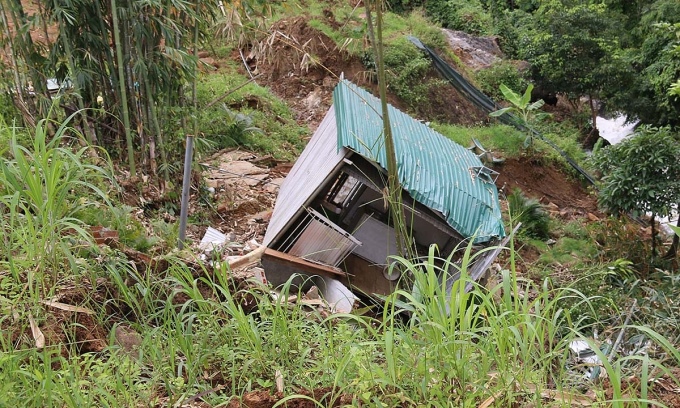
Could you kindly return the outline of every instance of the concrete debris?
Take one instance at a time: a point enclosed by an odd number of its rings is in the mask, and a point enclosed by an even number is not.
[[[255,239],[252,239],[246,243],[243,247],[242,251],[245,255],[246,254],[253,251],[261,246]]]

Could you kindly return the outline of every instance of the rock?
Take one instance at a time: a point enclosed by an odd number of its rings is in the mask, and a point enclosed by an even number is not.
[[[219,68],[219,64],[217,63],[215,59],[208,57],[204,58],[200,58],[200,62],[203,64],[199,64],[199,67],[206,69],[215,68]]]
[[[498,44],[498,39],[495,37],[476,37],[461,31],[456,31],[447,29],[443,29],[446,38],[454,53],[468,66],[474,70],[484,69],[489,67],[501,59],[503,54]]]
[[[320,299],[319,292],[319,288],[316,286],[312,286],[309,290],[305,295],[306,298],[309,299]]]
[[[305,105],[306,106],[308,110],[313,110],[317,108],[321,105],[322,101],[321,94],[321,89],[316,89],[306,97],[304,101]]]
[[[592,221],[590,222],[595,222],[600,221],[599,217],[591,213],[588,213],[587,216],[588,220]]]
[[[277,193],[279,190],[281,185],[285,179],[286,178],[280,177],[273,179],[268,182],[265,187],[265,191],[269,192],[270,193]]]
[[[121,347],[122,350],[129,355],[132,356],[137,352],[142,343],[142,336],[129,326],[118,325],[115,327],[114,336],[115,344]]]

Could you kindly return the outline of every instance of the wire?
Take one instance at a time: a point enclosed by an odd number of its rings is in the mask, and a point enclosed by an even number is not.
[[[453,87],[463,94],[466,98],[480,109],[489,113],[500,109],[501,107],[490,98],[471,84],[458,72],[441,58],[432,50],[415,37],[409,36],[408,38],[414,45],[428,54],[432,60],[435,67]],[[543,141],[555,150],[566,160],[568,164],[583,176],[589,183],[597,188],[596,180],[584,169],[577,164],[566,152],[561,149],[553,142],[537,131],[526,127],[519,118],[513,115],[507,113],[500,116],[499,120],[504,123],[513,126],[519,130],[529,133]]]

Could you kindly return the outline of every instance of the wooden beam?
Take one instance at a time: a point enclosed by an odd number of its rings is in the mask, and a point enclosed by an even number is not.
[[[338,277],[345,277],[348,275],[339,268],[312,262],[306,260],[302,258],[275,250],[268,248],[264,251],[264,256],[268,256],[283,264],[287,265],[305,272],[315,274],[329,274]]]

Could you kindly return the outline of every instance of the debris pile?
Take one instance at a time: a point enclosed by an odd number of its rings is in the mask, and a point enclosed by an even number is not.
[[[244,245],[253,239],[257,242],[261,242],[280,186],[290,166],[282,163],[269,156],[259,157],[250,152],[239,150],[227,150],[216,153],[201,163],[203,170],[202,177],[208,190],[210,204],[216,216],[213,222],[214,229],[222,231],[226,234],[227,249],[231,256],[244,255]],[[202,235],[193,238],[197,241]]]

